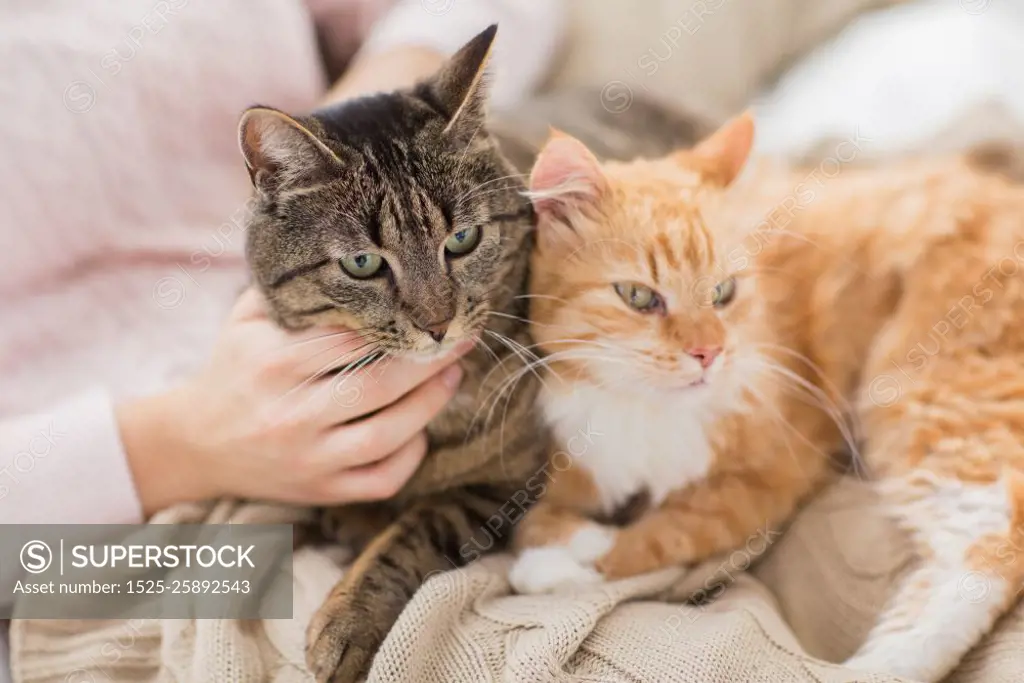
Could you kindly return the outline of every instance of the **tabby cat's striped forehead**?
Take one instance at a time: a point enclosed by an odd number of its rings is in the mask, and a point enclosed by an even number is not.
[[[428,100],[414,94],[386,94],[317,114],[327,143],[352,159],[352,169],[335,178],[333,191],[350,199],[352,212],[360,215],[369,237],[380,246],[385,239],[393,243],[419,235],[436,236],[466,222],[485,220],[489,212],[488,197],[504,188],[513,192],[521,188],[515,179],[489,184],[492,193],[475,193],[474,189],[503,174],[505,166],[485,132],[480,131],[468,138],[452,135],[446,130],[447,120]]]

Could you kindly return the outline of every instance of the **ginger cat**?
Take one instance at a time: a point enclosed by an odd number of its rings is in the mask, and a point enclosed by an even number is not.
[[[765,527],[780,525],[831,477],[830,455],[856,444],[857,463],[874,482],[886,509],[911,537],[920,560],[848,666],[938,682],[1015,601],[1024,565],[1024,348],[1024,189],[956,160],[883,169],[842,170],[826,180],[775,168],[752,168],[738,180],[753,139],[753,120],[744,114],[695,147],[657,160],[601,164],[575,139],[556,133],[540,153],[531,176],[531,192],[538,218],[538,241],[532,264],[531,330],[545,356],[541,405],[563,449],[552,457],[546,497],[521,520],[516,541],[521,554],[509,577],[519,592],[539,592],[692,563],[738,547]],[[646,499],[647,509],[616,523],[616,514]]]

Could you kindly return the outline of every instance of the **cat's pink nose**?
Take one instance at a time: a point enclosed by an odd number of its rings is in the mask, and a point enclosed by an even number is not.
[[[705,369],[709,367],[722,351],[722,347],[718,346],[714,347],[702,347],[687,349],[687,353],[697,360],[701,365]]]

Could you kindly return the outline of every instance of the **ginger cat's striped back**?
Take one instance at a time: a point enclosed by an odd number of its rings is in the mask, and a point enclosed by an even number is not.
[[[751,118],[735,119],[697,147],[659,160],[601,164],[576,139],[555,135],[538,158],[530,184],[539,219],[531,282],[533,335],[546,356],[545,412],[574,467],[561,463],[544,499],[521,523],[517,544],[525,549],[512,573],[513,584],[523,592],[540,592],[579,582],[618,578],[676,564],[689,564],[740,546],[767,525],[780,525],[831,477],[830,454],[851,447],[894,518],[910,533],[921,559],[849,665],[926,681],[940,680],[1015,600],[1024,565],[1024,381],[1024,189],[956,161],[866,170],[845,169],[828,179],[762,166],[734,182],[746,160],[754,130]],[[615,512],[646,499],[648,508],[624,523]],[[984,593],[964,595],[963,578],[984,582]]]

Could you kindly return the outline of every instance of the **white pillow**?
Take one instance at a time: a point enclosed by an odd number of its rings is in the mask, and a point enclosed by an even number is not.
[[[947,152],[994,139],[1024,142],[1024,0],[919,0],[909,4],[864,15],[831,40],[800,61],[759,101],[756,148],[760,153],[801,158],[822,153],[845,140],[857,139],[864,159],[911,152]]]

